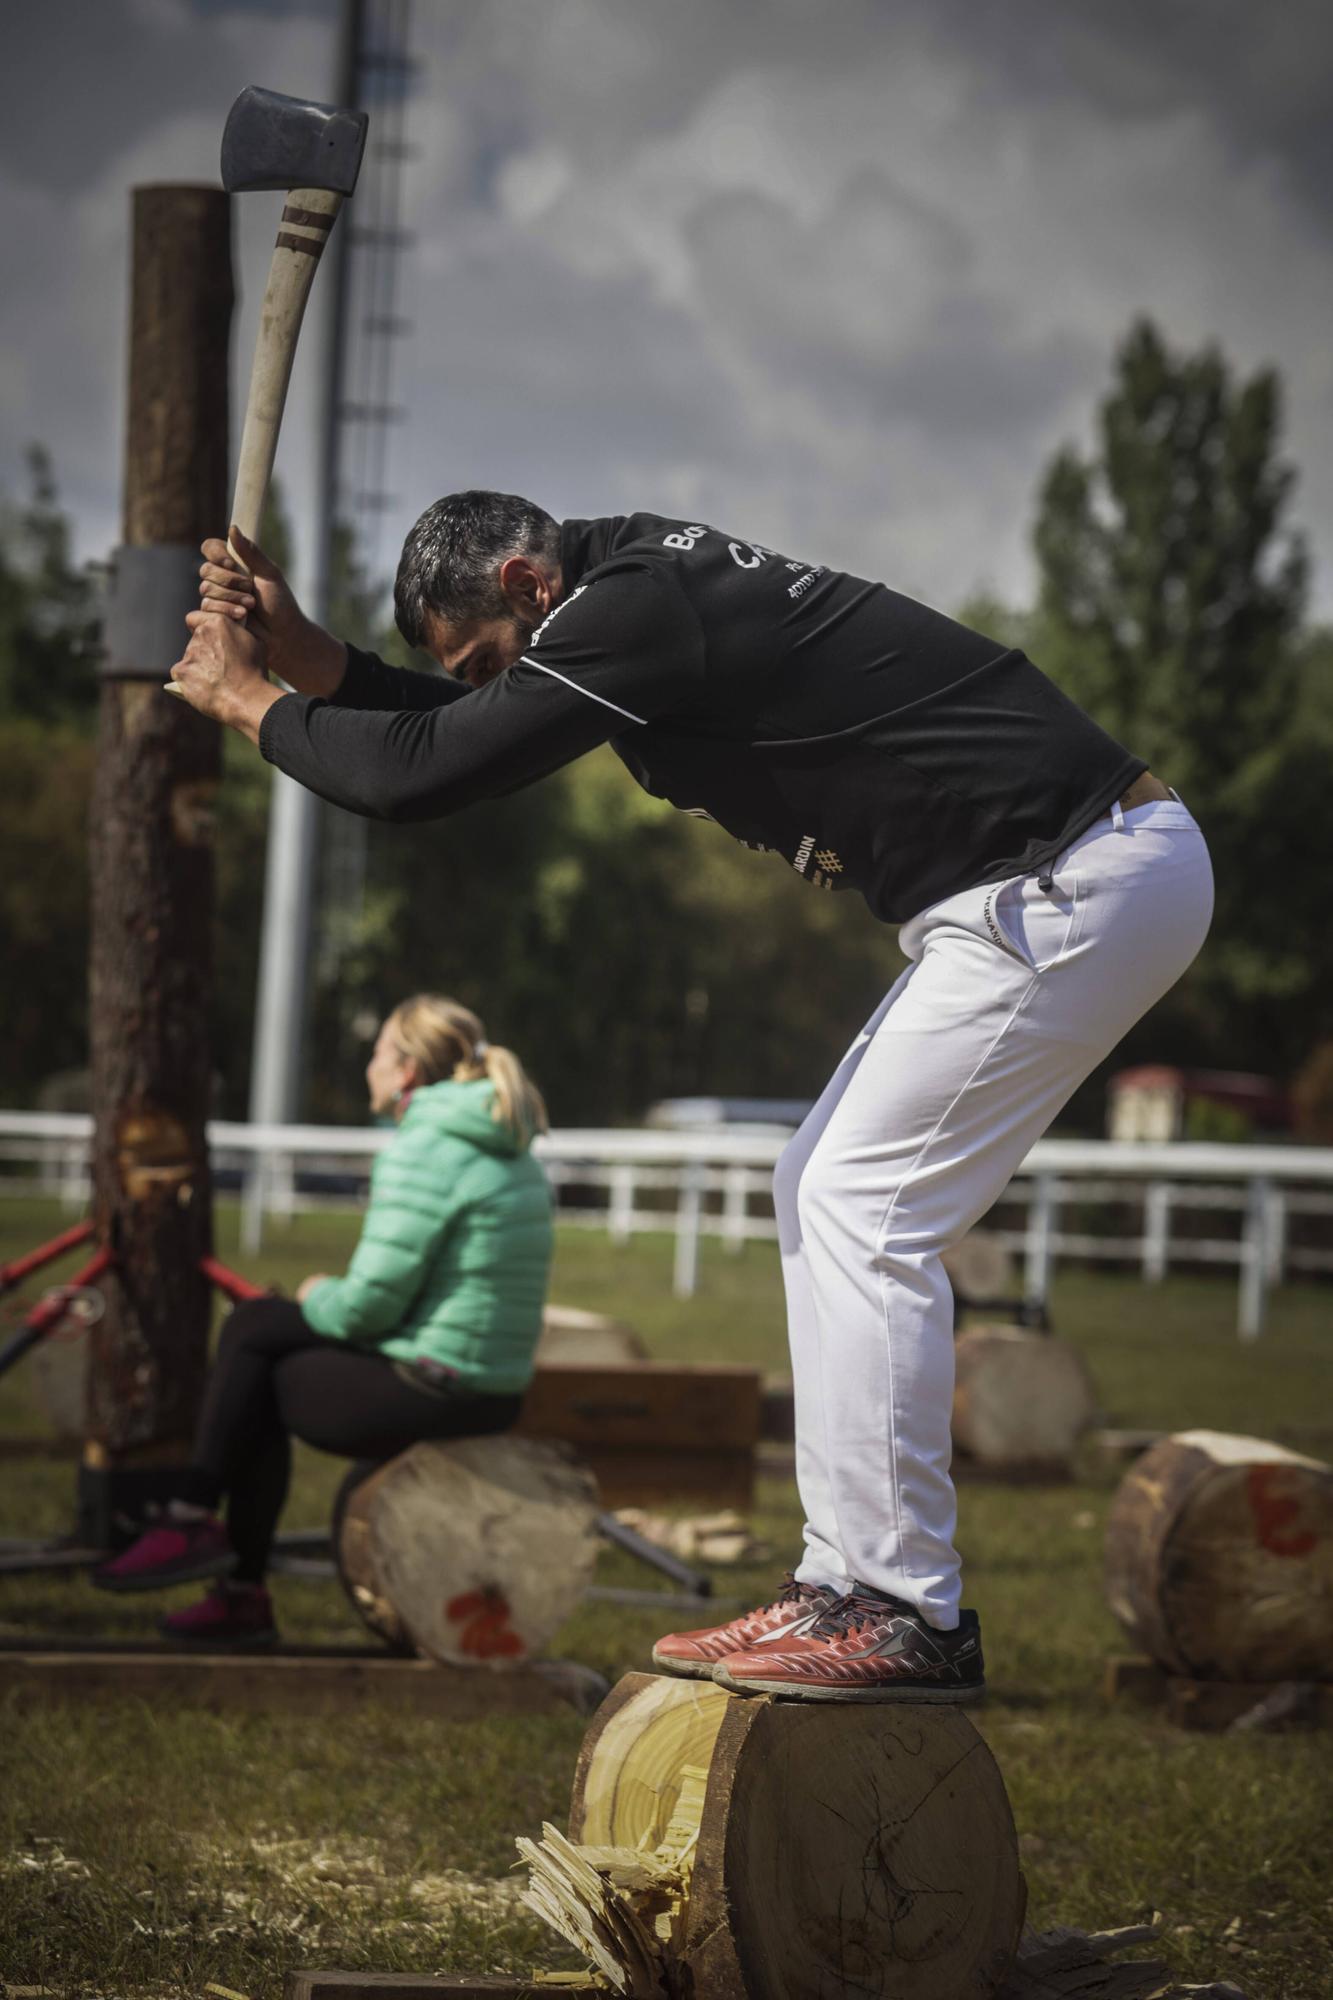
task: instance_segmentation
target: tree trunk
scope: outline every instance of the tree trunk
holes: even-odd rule
[[[609,1695],[585,1736],[575,1780],[567,1841],[548,1825],[541,1843],[518,1842],[533,1872],[527,1899],[550,1924],[591,1956],[619,1993],[709,1996],[707,2000],[806,2000],[817,1994],[853,1993],[895,2000],[981,2000],[997,1992],[1018,1946],[1025,1899],[1012,1817],[999,1771],[974,1726],[958,1711],[921,1704],[809,1705],[735,1696],[713,1685],[631,1673]]]
[[[1136,1461],[1117,1491],[1107,1525],[1106,1584],[1109,1607],[1137,1642],[1170,1673],[1239,1683],[1319,1680],[1333,1677],[1333,1468],[1259,1439],[1195,1430],[1164,1439]]]
[[[951,1433],[957,1451],[981,1465],[997,1469],[1042,1466],[1067,1469],[1078,1439],[1095,1417],[1096,1396],[1087,1367],[1077,1350],[1055,1338],[1008,1327],[977,1327],[959,1335],[955,1345],[956,1373]]]
[[[592,1476],[565,1447],[502,1436],[416,1445],[368,1475],[355,1467],[345,1482],[334,1511],[335,1552],[344,1589],[366,1625],[398,1650],[419,1650],[450,1665],[499,1667],[524,1663],[538,1654],[578,1604],[592,1576],[597,1550],[597,1491]]]
[[[210,1082],[209,1033],[213,899],[212,808],[221,768],[220,732],[161,688],[163,661],[146,660],[103,682],[91,827],[92,924],[90,994],[94,1207],[98,1239],[113,1246],[118,1261],[104,1283],[106,1310],[92,1331],[87,1454],[92,1464],[123,1463],[184,1447],[191,1434],[206,1365],[209,1294],[198,1263],[211,1246],[211,1188],[205,1134]],[[122,533],[128,549],[197,542],[226,525],[228,339],[232,296],[228,197],[206,187],[155,187],[135,190],[128,424]]]

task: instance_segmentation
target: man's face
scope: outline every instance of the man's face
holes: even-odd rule
[[[508,609],[502,614],[470,620],[450,621],[435,613],[428,616],[423,636],[427,652],[449,673],[478,689],[516,663],[526,650],[534,633],[560,599],[562,583],[559,569],[553,573],[528,558],[514,556],[503,561],[497,579]]]
[[[528,644],[536,624],[528,625],[516,615],[452,622],[435,615],[427,620],[424,649],[452,675],[467,682],[472,688],[480,688],[518,661]]]

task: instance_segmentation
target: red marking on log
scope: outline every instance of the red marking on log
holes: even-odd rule
[[[1280,1557],[1298,1557],[1310,1554],[1317,1547],[1318,1537],[1312,1529],[1293,1533],[1290,1524],[1299,1518],[1301,1512],[1299,1499],[1281,1491],[1279,1484],[1288,1469],[1278,1464],[1251,1465],[1247,1473],[1247,1492],[1255,1522],[1257,1537],[1262,1547]]]
[[[463,1624],[459,1639],[461,1651],[478,1659],[521,1656],[526,1650],[523,1640],[508,1624],[510,1608],[502,1592],[490,1589],[458,1594],[446,1604],[446,1615],[451,1621]]]

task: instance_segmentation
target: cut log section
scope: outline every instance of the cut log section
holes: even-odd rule
[[[543,1314],[543,1328],[536,1355],[538,1366],[556,1363],[589,1367],[620,1367],[647,1360],[647,1348],[634,1330],[622,1322],[601,1314],[557,1305],[547,1305]]]
[[[1207,1680],[1271,1683],[1333,1679],[1333,1468],[1263,1440],[1202,1430],[1168,1436],[1138,1459],[1119,1486],[1107,1523],[1106,1588],[1111,1610],[1139,1645],[1168,1672]]]
[[[613,1690],[591,1723],[577,1764],[568,1841],[549,1825],[541,1842],[518,1841],[531,1870],[528,1904],[588,1957],[618,1993],[633,1996],[692,1993],[713,2000],[808,2000],[811,1995],[845,1993],[905,2000],[988,2000],[1000,1987],[1019,1943],[1025,1899],[1012,1816],[998,1768],[974,1726],[959,1711],[924,1705],[807,1705],[737,1697],[711,1684],[631,1673]]]
[[[955,1342],[956,1369],[952,1427],[955,1450],[982,1466],[993,1468],[1046,1466],[1067,1469],[1079,1437],[1096,1420],[1096,1392],[1085,1361],[1074,1347],[1055,1338],[1005,1326],[985,1326],[963,1332]]]
[[[338,1572],[351,1601],[367,1626],[396,1650],[419,1651],[451,1665],[502,1667],[524,1663],[540,1652],[578,1603],[591,1579],[596,1559],[598,1496],[594,1477],[567,1448],[504,1436],[418,1444],[368,1475],[353,1467],[337,1498],[333,1533]]]
[[[1014,1261],[1011,1252],[995,1234],[982,1230],[973,1230],[958,1243],[942,1254],[941,1260],[954,1291],[964,1299],[995,1300],[1013,1292],[1016,1284]]]

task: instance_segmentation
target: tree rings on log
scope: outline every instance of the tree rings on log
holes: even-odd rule
[[[955,1387],[951,1430],[956,1451],[987,1467],[1039,1466],[1068,1467],[1079,1437],[1095,1420],[1097,1404],[1094,1385],[1082,1355],[1065,1341],[1012,1327],[976,1327],[959,1335],[955,1344]]]
[[[541,1651],[578,1603],[591,1579],[596,1558],[598,1497],[595,1479],[567,1447],[501,1435],[416,1445],[368,1475],[354,1467],[339,1494],[334,1517],[335,1554],[343,1587],[366,1625],[397,1650],[415,1650],[452,1665],[503,1667],[523,1663]]]
[[[1013,1255],[998,1236],[985,1230],[973,1230],[942,1254],[941,1261],[955,1293],[965,1302],[970,1299],[995,1301],[1012,1292],[1016,1283]]]
[[[1211,1680],[1269,1682],[1333,1679],[1333,1467],[1259,1439],[1201,1430],[1166,1437],[1135,1462],[1118,1489],[1107,1524],[1106,1584],[1109,1607],[1138,1644],[1170,1672]]]
[[[625,1994],[695,1993],[711,2000],[797,2000],[843,1992],[905,2000],[983,2000],[997,1991],[1017,1949],[1025,1901],[1012,1816],[998,1768],[974,1726],[959,1711],[928,1705],[809,1705],[735,1696],[711,1684],[631,1673],[612,1691],[590,1725],[577,1766],[567,1842],[551,1827],[542,1843],[519,1842],[533,1872],[527,1899]]]

